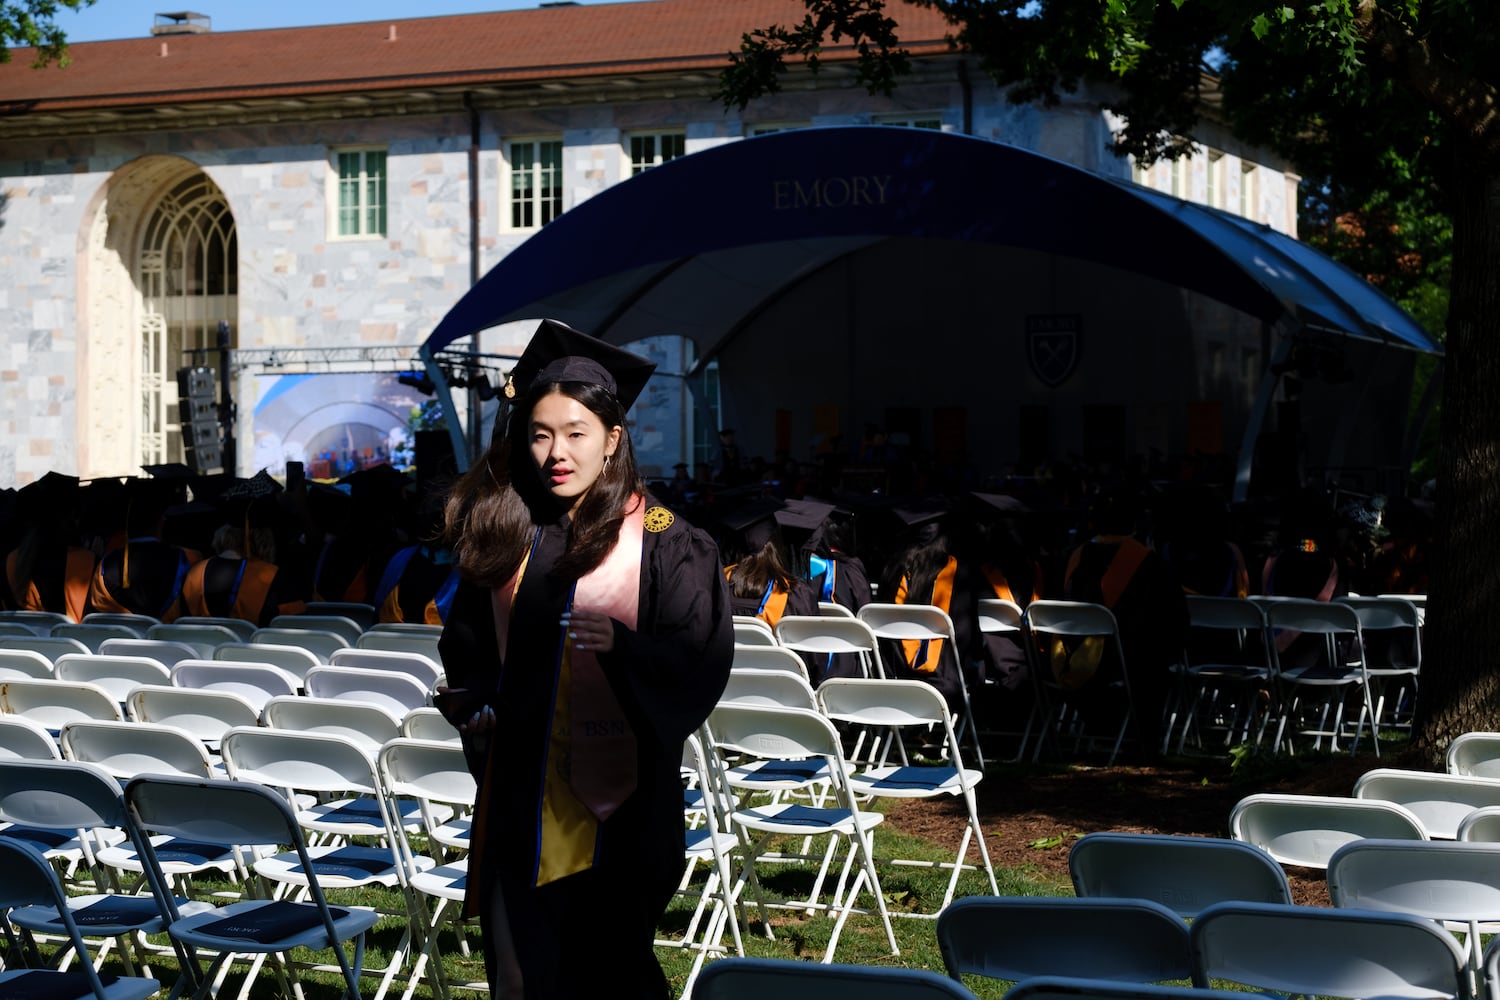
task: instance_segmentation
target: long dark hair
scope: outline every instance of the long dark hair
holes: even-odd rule
[[[774,533],[757,552],[750,553],[736,563],[730,571],[728,582],[732,595],[739,598],[759,597],[764,593],[767,584],[774,581],[783,590],[790,591],[793,580],[782,555],[783,545],[778,533]]]
[[[599,565],[613,546],[633,495],[643,492],[622,406],[608,390],[594,383],[561,382],[538,385],[509,414],[504,434],[493,441],[481,459],[456,482],[444,508],[444,537],[452,548],[459,573],[466,579],[491,588],[505,584],[516,572],[538,525],[559,518],[567,509],[546,488],[530,452],[528,440],[531,413],[537,401],[556,391],[578,402],[603,422],[606,431],[617,426],[622,430],[616,450],[575,511],[568,549],[554,570],[559,576],[576,579]]]

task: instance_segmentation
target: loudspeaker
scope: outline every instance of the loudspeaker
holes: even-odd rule
[[[221,437],[217,410],[214,368],[205,366],[179,368],[177,372],[179,396],[179,420],[184,447],[186,463],[196,472],[202,473],[223,467]]]

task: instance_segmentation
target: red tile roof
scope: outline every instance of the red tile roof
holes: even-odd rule
[[[747,30],[776,23],[795,24],[806,11],[800,0],[644,0],[301,28],[161,36],[71,45],[69,66],[32,69],[30,49],[12,49],[12,61],[0,66],[0,106],[14,113],[76,110],[430,87],[447,88],[668,72],[718,72]],[[907,49],[914,54],[946,53],[946,24],[936,12],[893,2]],[[824,60],[849,57],[847,46],[825,49]]]

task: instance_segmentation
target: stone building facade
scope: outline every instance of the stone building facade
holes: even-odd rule
[[[941,128],[1032,149],[1075,165],[1227,209],[1295,235],[1297,177],[1276,161],[1206,129],[1199,156],[1140,172],[1108,150],[1114,124],[1089,93],[1051,109],[1013,105],[971,62],[949,51],[936,15],[913,7],[901,13],[916,72],[889,98],[866,94],[834,51],[818,76],[794,72],[783,92],[737,113],[711,100],[717,71],[743,31],[801,9],[793,0],[647,0],[301,29],[146,37],[73,45],[69,67],[34,70],[22,50],[0,69],[0,399],[0,485],[22,485],[53,469],[86,477],[135,474],[140,466],[183,458],[175,372],[186,363],[219,364],[218,324],[229,329],[240,473],[300,453],[256,426],[256,411],[279,373],[407,371],[414,350],[468,285],[554,215],[656,163],[773,129],[881,123]],[[680,456],[693,460],[694,429],[680,418],[681,398],[666,390],[638,420],[648,425],[646,463],[666,469]],[[518,354],[530,330],[502,328],[484,336],[483,353]],[[683,362],[659,344],[665,370]]]

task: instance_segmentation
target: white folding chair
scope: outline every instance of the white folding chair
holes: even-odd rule
[[[1470,992],[1463,951],[1451,935],[1432,921],[1414,915],[1262,903],[1225,902],[1206,909],[1192,923],[1189,931],[1194,985],[1203,988],[1217,981],[1289,995],[1356,998],[1395,997],[1425,1000],[1440,997],[1468,1000]]]
[[[166,908],[173,915],[167,931],[173,940],[187,947],[213,953],[211,964],[198,975],[193,1000],[203,1000],[218,983],[218,971],[239,954],[272,955],[284,991],[290,991],[284,970],[291,968],[289,953],[296,948],[334,951],[336,965],[318,967],[341,975],[349,996],[358,996],[363,962],[365,933],[380,919],[374,908],[350,906],[329,907],[319,877],[290,806],[277,793],[251,782],[144,776],[133,780],[125,788],[126,801],[141,842],[154,833],[210,843],[226,842],[238,845],[288,844],[307,875],[305,899],[245,900],[193,915],[181,914],[172,904]],[[172,900],[168,880],[147,842],[145,854],[147,875],[159,900]],[[353,956],[348,955],[343,943],[354,941]]]
[[[1091,978],[1136,983],[1186,979],[1190,973],[1187,923],[1168,907],[1150,899],[1118,898],[971,896],[956,900],[937,918],[936,935],[946,969],[955,981],[966,975],[1017,982],[1041,975],[1059,975],[1086,968]]]
[[[321,662],[315,653],[300,647],[267,643],[256,643],[247,642],[225,644],[215,649],[213,656],[214,660],[273,664],[292,676],[300,683],[305,678],[307,671]]]
[[[65,892],[49,862],[34,848],[22,842],[0,838],[0,863],[7,875],[0,883],[0,909],[10,909],[12,920],[29,911],[51,913],[55,929],[60,929],[77,954],[87,954],[87,946],[78,920],[88,912],[75,912],[73,900]],[[82,962],[80,972],[45,969],[9,969],[0,973],[0,993],[7,996],[94,997],[98,1000],[145,1000],[158,994],[161,988],[160,981],[142,976],[110,977],[107,983],[90,962]]]
[[[1500,843],[1500,806],[1488,806],[1472,810],[1459,824],[1456,839],[1460,841],[1475,842]]]
[[[256,708],[242,696],[229,692],[170,687],[140,687],[131,692],[127,699],[126,708],[131,720],[176,727],[189,733],[204,744],[211,753],[217,753],[223,735],[236,726],[256,726],[260,720]]]
[[[32,628],[22,623],[6,621],[0,621],[0,639],[12,637],[29,637],[37,634]]]
[[[732,623],[734,631],[734,645],[761,646],[769,646],[777,644],[776,636],[770,625],[758,617],[746,615],[734,615]]]
[[[167,685],[171,683],[169,669],[159,662],[145,658],[104,654],[67,654],[59,658],[54,665],[55,676],[58,680],[92,683],[102,688],[123,705],[130,691],[141,685]]]
[[[420,808],[421,829],[431,844],[447,848],[452,856],[431,858],[437,863],[428,865],[412,845],[404,828],[399,828],[396,842],[398,857],[407,870],[407,878],[416,896],[436,901],[430,915],[423,906],[420,914],[424,919],[422,945],[412,967],[404,1000],[409,1000],[421,980],[429,979],[435,996],[445,997],[451,984],[470,990],[479,983],[447,984],[439,950],[439,933],[448,924],[463,939],[462,920],[459,915],[468,875],[467,850],[470,821],[465,813],[475,800],[477,789],[462,748],[454,744],[396,737],[380,749],[377,762],[378,775],[392,815],[401,815],[411,804]]]
[[[49,635],[55,638],[71,638],[83,643],[88,651],[97,653],[105,640],[113,638],[144,638],[144,628],[100,622],[59,624],[53,628]]]
[[[430,692],[442,674],[441,664],[426,656],[416,653],[388,650],[350,648],[335,651],[330,660],[330,665],[352,667],[364,669],[385,670],[408,674],[417,680]]]
[[[778,645],[767,645],[759,646],[736,644],[734,648],[732,666],[736,669],[748,669],[768,671],[781,671],[797,675],[805,681],[809,680],[808,670],[805,661],[794,650]]]
[[[1353,746],[1356,750],[1365,723],[1373,711],[1362,652],[1363,644],[1358,614],[1348,605],[1304,599],[1290,599],[1264,604],[1281,696],[1274,752],[1280,751],[1283,740],[1290,740],[1289,726],[1298,735],[1315,737],[1314,749],[1320,749],[1325,735],[1330,741],[1330,749],[1336,751],[1343,731],[1346,700],[1351,693],[1359,695],[1360,709]],[[1274,639],[1282,629],[1324,638],[1321,660],[1310,665],[1288,666]],[[1320,693],[1314,719],[1302,719],[1302,691]],[[1372,740],[1378,757],[1379,740]]]
[[[295,695],[300,687],[297,678],[275,664],[237,661],[193,659],[179,662],[170,671],[170,684],[175,687],[232,693],[241,696],[259,712],[269,699],[279,696]]]
[[[311,796],[311,803],[294,809],[295,822],[310,840],[305,849],[257,859],[252,867],[257,875],[302,894],[316,881],[326,889],[379,885],[400,890],[406,927],[382,975],[379,995],[383,995],[404,963],[413,939],[412,928],[425,924],[425,915],[411,889],[409,872],[436,867],[432,858],[416,857],[407,864],[397,856],[398,827],[418,822],[415,803],[398,822],[381,792],[373,758],[358,744],[338,736],[260,728],[237,728],[226,733],[220,747],[230,778],[280,790],[294,802],[299,795]]]
[[[8,637],[0,643],[5,649],[29,651],[38,653],[54,664],[59,657],[68,654],[80,654],[90,652],[90,648],[77,638],[49,636]]]
[[[406,738],[460,744],[461,738],[458,732],[436,708],[426,706],[409,711],[400,721],[400,734]]]
[[[1021,981],[1005,994],[1005,1000],[1245,1000],[1245,992],[1148,983],[1124,983],[1081,976],[1038,976]]]
[[[1471,732],[1462,734],[1451,741],[1446,752],[1446,772],[1454,775],[1493,778],[1500,778],[1500,733]]]
[[[28,831],[47,832],[79,842],[91,867],[95,854],[115,844],[132,840],[119,784],[105,769],[76,761],[9,761],[0,761],[0,818]],[[107,942],[92,959],[82,940],[82,936],[118,941],[127,972],[134,972],[136,958],[145,959],[145,949],[135,946],[137,933],[158,934],[165,928],[165,916],[156,897],[118,892],[97,868],[93,886],[81,892],[68,891],[63,900],[38,900],[35,904],[9,913],[9,920],[29,935],[56,934],[63,923],[59,918],[64,909],[82,933],[70,942],[75,952],[65,958],[60,967],[76,956],[84,969],[99,967],[109,948]],[[0,843],[23,844],[44,858],[54,855],[26,835],[17,836],[7,831]],[[8,884],[16,872],[7,867],[0,884]]]
[[[704,738],[693,734],[684,743],[683,768],[690,775],[691,789],[697,793],[685,808],[685,869],[677,893],[694,900],[694,909],[679,940],[657,938],[657,946],[684,948],[695,952],[682,995],[690,995],[697,976],[708,957],[727,951],[721,942],[726,924],[731,930],[736,955],[744,955],[737,910],[731,895],[733,882],[731,855],[738,845],[738,839],[727,824],[726,809],[733,803],[708,757]],[[692,879],[699,865],[706,867],[703,883],[698,889],[691,888]]]
[[[320,664],[327,664],[335,650],[349,647],[350,643],[338,633],[322,629],[300,628],[267,628],[257,629],[251,636],[251,643],[293,646],[303,648],[317,656]]]
[[[154,660],[169,668],[180,660],[199,657],[200,653],[194,646],[172,640],[138,639],[107,639],[100,647],[100,654],[140,657]]]
[[[182,729],[150,723],[76,721],[66,725],[60,739],[65,758],[99,767],[122,785],[127,781],[142,774],[169,775],[200,779],[216,776],[215,767],[201,741]],[[176,881],[213,870],[225,878],[233,875],[239,862],[230,845],[180,842],[160,834],[152,840],[166,873]],[[118,871],[143,873],[143,863],[136,845],[121,842],[95,851],[99,863]],[[207,907],[188,906],[189,913]],[[180,908],[187,900],[178,900]]]
[[[962,700],[962,712],[957,714],[955,728],[960,740],[967,731],[972,739],[976,762],[981,770],[986,766],[977,725],[974,719],[966,669],[959,652],[954,624],[948,613],[935,605],[909,604],[869,603],[860,608],[856,617],[870,626],[877,638],[901,642],[946,642],[959,675],[959,688]]]
[[[1214,597],[1189,594],[1186,598],[1189,621],[1189,635],[1184,662],[1181,667],[1182,695],[1186,708],[1178,739],[1178,753],[1182,752],[1190,732],[1197,734],[1199,747],[1205,716],[1218,720],[1224,731],[1224,747],[1237,740],[1248,744],[1253,729],[1257,747],[1273,714],[1276,688],[1264,612],[1255,602],[1239,598]]]
[[[852,654],[858,658],[863,676],[885,677],[875,633],[868,624],[856,618],[785,615],[778,621],[775,630],[775,638],[779,644],[794,651],[816,655]]]
[[[976,840],[983,871],[992,894],[999,893],[977,809],[974,790],[983,777],[983,770],[965,768],[958,739],[945,699],[932,687],[918,680],[831,678],[818,687],[817,700],[821,712],[834,721],[894,731],[915,727],[940,733],[948,762],[941,766],[914,766],[888,762],[891,741],[887,741],[885,758],[872,768],[859,770],[847,778],[853,793],[874,798],[935,798],[949,795],[963,800],[967,823],[954,860],[950,863],[892,859],[892,863],[952,869],[938,913],[952,902],[962,870],[973,868],[965,863],[971,839]],[[936,912],[909,916],[936,916]]]
[[[1074,844],[1069,855],[1070,876],[1077,896],[1091,898],[1136,898],[1157,901],[1185,918],[1193,918],[1211,905],[1228,900],[1291,904],[1292,898],[1287,876],[1278,863],[1262,849],[1235,840],[1187,836],[1101,832],[1088,834]]]
[[[342,737],[361,746],[373,760],[384,744],[402,735],[398,722],[382,707],[361,702],[286,694],[269,699],[263,706],[262,717],[267,727],[295,732],[323,733]]]
[[[1329,861],[1327,882],[1330,899],[1335,907],[1409,914],[1428,918],[1464,934],[1470,973],[1478,983],[1483,949],[1480,932],[1494,933],[1493,923],[1500,919],[1500,844],[1368,839],[1350,842],[1337,850]]]
[[[40,653],[28,650],[13,650],[0,648],[0,679],[12,677],[46,679],[54,676],[53,663]]]
[[[822,962],[831,964],[842,929],[863,889],[869,894],[882,923],[892,955],[899,952],[870,847],[870,833],[883,819],[882,814],[858,810],[850,787],[838,734],[828,718],[808,710],[721,704],[712,713],[707,727],[714,754],[730,752],[770,761],[814,760],[824,765],[836,804],[824,807],[779,802],[763,805],[742,802],[730,815],[730,821],[754,840],[744,847],[744,857],[732,897],[739,901],[747,884],[757,880],[755,866],[770,836],[829,836],[832,842],[847,841],[844,865],[829,903],[821,907],[836,918]],[[833,859],[833,852],[825,853],[811,900],[794,904],[799,909],[822,906],[816,903],[823,878]],[[766,936],[774,937],[770,921],[764,917],[765,902],[759,900]],[[851,882],[849,875],[857,864],[859,870]]]
[[[375,626],[378,610],[372,605],[360,603],[327,601],[310,601],[305,603],[305,615],[333,615],[351,620],[366,630]]]
[[[268,627],[305,630],[309,629],[332,632],[340,636],[351,646],[365,630],[364,626],[349,618],[340,615],[326,614],[293,614],[274,616]]]
[[[1008,637],[1024,650],[1028,641],[1025,630],[1024,612],[1016,602],[997,598],[982,598],[976,601],[976,626],[982,635]],[[1046,724],[1047,719],[1037,698],[1035,686],[1028,678],[1027,685],[1033,699],[1021,731],[1001,734],[1017,736],[1017,750],[1008,762],[1016,762],[1024,759],[1035,727]],[[993,678],[986,678],[986,684],[998,686],[999,682]],[[1029,655],[1027,659],[1029,670],[1030,660]]]
[[[9,610],[0,612],[0,623],[4,623],[24,625],[36,636],[44,637],[49,635],[52,627],[72,621],[66,614],[44,611]]]
[[[1406,598],[1344,596],[1336,600],[1353,608],[1360,619],[1365,672],[1374,700],[1371,725],[1373,737],[1377,740],[1388,694],[1394,687],[1392,725],[1409,729],[1417,693],[1422,660],[1422,617],[1415,604]]]
[[[388,710],[397,722],[409,711],[428,704],[429,689],[409,674],[363,668],[321,665],[310,670],[304,679],[305,689],[309,697],[368,702]]]
[[[247,642],[257,627],[254,623],[239,618],[223,616],[180,616],[174,620],[173,624],[186,625],[207,625],[218,626],[229,630],[236,638],[231,641]]]
[[[760,670],[736,667],[731,669],[725,688],[719,699],[720,704],[731,703],[816,709],[814,691],[805,679],[795,674],[780,670]]]
[[[132,613],[112,612],[93,612],[83,615],[82,624],[101,624],[122,625],[138,631],[138,637],[144,637],[147,629],[153,625],[160,624],[160,620],[152,616]]]
[[[124,716],[119,702],[105,689],[95,684],[49,679],[31,679],[13,678],[0,681],[0,712],[22,715],[38,723],[54,734],[59,733],[66,723],[78,719],[95,719],[122,721]]]
[[[854,617],[855,613],[851,610],[843,605],[830,601],[820,601],[818,604],[818,614],[830,617]]]
[[[812,966],[804,962],[756,958],[730,958],[710,963],[696,979],[692,995],[699,1000],[757,1000],[774,997],[778,1000],[827,1000],[834,997],[856,997],[867,1000],[971,1000],[972,994],[959,985],[927,970],[879,966],[827,964]]]
[[[1072,709],[1073,699],[1086,699],[1091,706],[1108,706],[1108,711],[1119,718],[1107,761],[1112,765],[1134,719],[1134,707],[1130,689],[1129,670],[1113,613],[1102,605],[1083,602],[1036,600],[1027,605],[1025,616],[1029,654],[1033,655],[1032,672],[1039,703],[1049,721],[1043,731],[1044,738],[1061,735],[1066,725],[1071,724],[1071,733],[1080,744],[1094,740],[1087,726],[1086,712]],[[1048,653],[1037,644],[1053,640],[1065,643],[1098,642],[1101,646],[1097,672],[1075,688],[1064,686],[1055,675]],[[1118,676],[1109,667],[1110,662],[1119,665]],[[1039,756],[1043,741],[1038,741],[1037,752]]]
[[[1245,797],[1236,804],[1230,815],[1230,835],[1236,840],[1259,847],[1283,865],[1325,869],[1334,852],[1348,842],[1365,838],[1426,840],[1428,836],[1416,814],[1396,803],[1371,799],[1289,794],[1259,793]]]
[[[360,649],[415,653],[426,657],[434,662],[441,663],[441,655],[438,648],[438,641],[441,634],[441,628],[412,625],[422,631],[398,631],[376,627],[363,633],[354,646]]]
[[[211,658],[216,647],[225,643],[241,641],[239,632],[231,625],[212,622],[183,622],[179,621],[152,626],[147,632],[147,639],[177,642],[183,643],[193,648],[199,658]]]
[[[0,759],[60,759],[60,750],[56,738],[38,723],[22,716],[10,714],[0,714]]]
[[[1389,768],[1379,768],[1367,772],[1356,781],[1353,792],[1354,798],[1375,799],[1398,803],[1416,815],[1430,838],[1451,840],[1457,837],[1458,827],[1470,812],[1481,807],[1500,806],[1500,780]]]

